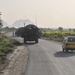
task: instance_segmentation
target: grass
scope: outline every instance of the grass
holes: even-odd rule
[[[13,51],[14,49],[15,44],[16,45],[20,45],[20,43],[18,41],[10,39],[11,38],[7,38],[7,37],[0,34],[0,62],[5,59],[6,59],[7,54]]]

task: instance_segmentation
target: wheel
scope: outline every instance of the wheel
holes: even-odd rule
[[[24,43],[26,43],[26,39],[24,37]]]
[[[68,50],[65,51],[68,52]]]
[[[73,52],[74,52],[74,50],[70,50]]]
[[[63,47],[63,53],[65,51]]]
[[[34,42],[38,43],[38,39]]]

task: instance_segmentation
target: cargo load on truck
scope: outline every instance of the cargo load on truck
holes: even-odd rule
[[[28,24],[30,25],[25,26],[22,31],[21,36],[23,39],[24,37],[24,43],[26,43],[28,41],[35,41],[35,43],[38,43],[39,33],[39,28],[36,26],[32,24]]]

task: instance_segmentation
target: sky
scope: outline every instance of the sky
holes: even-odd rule
[[[55,28],[61,27],[66,28],[75,28],[75,0],[0,0],[0,12],[2,12],[1,19],[2,19],[8,23],[10,25],[12,25],[16,20],[23,19],[30,19],[35,25],[37,21],[37,25],[38,27]]]

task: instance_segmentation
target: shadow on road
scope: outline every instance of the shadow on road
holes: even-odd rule
[[[57,52],[53,55],[56,57],[68,57],[75,56],[75,52],[68,52],[58,51],[60,52]]]

